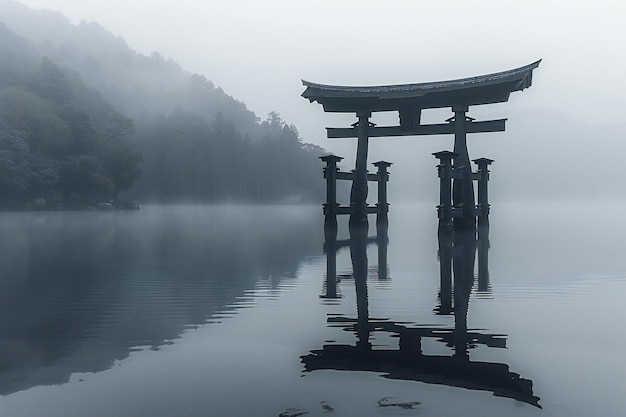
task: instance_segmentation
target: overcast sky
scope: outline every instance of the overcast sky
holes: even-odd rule
[[[510,69],[544,58],[529,90],[512,94],[510,103],[499,105],[498,114],[509,118],[518,109],[541,109],[558,110],[576,119],[595,124],[614,124],[623,122],[626,64],[626,2],[604,0],[478,0],[387,1],[351,0],[105,0],[20,0],[27,5],[60,11],[73,22],[96,21],[111,32],[124,38],[131,48],[146,54],[155,51],[180,63],[186,70],[203,74],[262,117],[271,110],[276,110],[289,122],[297,126],[307,141],[323,143],[325,125],[342,126],[345,120],[324,114],[319,104],[310,104],[299,96],[303,90],[300,79],[329,84],[373,85],[432,81],[470,76]]]

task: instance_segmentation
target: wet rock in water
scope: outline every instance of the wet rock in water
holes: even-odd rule
[[[121,200],[115,200],[114,203],[115,207],[122,210],[137,210],[140,208],[138,204],[134,202],[127,201]]]
[[[334,411],[334,408],[329,405],[327,401],[322,401],[321,400],[320,405],[323,411],[323,413],[326,413]]]
[[[406,409],[413,409],[422,402],[418,401],[389,401],[398,397],[382,397],[378,402],[378,407],[396,407]]]
[[[308,410],[302,409],[292,408],[288,408],[287,410],[280,414],[279,413],[279,417],[296,417],[307,414],[310,412]]]

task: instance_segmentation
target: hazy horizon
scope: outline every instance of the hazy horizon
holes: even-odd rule
[[[27,6],[58,11],[74,23],[94,21],[126,41],[131,48],[145,54],[155,51],[179,63],[186,70],[204,75],[261,117],[273,110],[278,111],[288,122],[296,125],[306,141],[333,147],[325,138],[324,126],[341,126],[353,117],[338,118],[323,113],[321,107],[300,97],[303,90],[300,79],[329,84],[369,85],[420,82],[458,78],[505,70],[543,59],[541,66],[534,72],[533,88],[512,95],[509,102],[496,107],[498,112],[511,119],[522,109],[557,111],[582,122],[600,125],[619,123],[623,99],[619,88],[621,76],[626,69],[626,58],[616,53],[625,34],[622,22],[626,14],[626,6],[619,2],[566,1],[548,2],[515,0],[500,4],[488,1],[392,2],[383,7],[377,2],[293,2],[287,1],[257,2],[246,0],[226,2],[108,1],[104,3],[69,0],[21,0]]]
[[[626,7],[616,2],[530,2],[512,1],[497,5],[487,1],[471,2],[447,1],[434,3],[397,1],[383,8],[372,2],[297,2],[275,1],[265,4],[247,1],[221,2],[110,1],[105,4],[66,0],[22,0],[22,5],[59,11],[74,24],[93,21],[125,41],[130,48],[148,56],[153,50],[181,65],[185,71],[202,74],[263,119],[268,112],[276,111],[290,124],[294,124],[305,142],[315,143],[344,158],[342,168],[353,169],[356,144],[354,139],[327,140],[324,127],[345,127],[354,122],[355,115],[323,113],[322,107],[299,96],[304,90],[300,79],[323,83],[360,85],[410,83],[449,79],[502,71],[542,59],[541,65],[533,73],[532,87],[512,94],[508,103],[471,107],[468,115],[479,119],[508,118],[506,132],[470,135],[468,141],[470,158],[487,157],[494,159],[492,182],[494,201],[544,196],[558,199],[569,193],[585,198],[623,196],[619,155],[626,150],[621,140],[626,134],[626,124],[620,117],[622,99],[619,78],[626,68],[626,58],[615,53],[624,34],[620,19],[626,16]],[[391,167],[390,200],[436,200],[435,160],[430,153],[452,148],[453,138],[449,135],[429,137],[373,138],[370,142],[369,162],[385,159],[395,164]],[[591,161],[604,165],[579,176],[575,187],[570,179],[572,167],[581,167]],[[423,113],[424,122],[437,123],[452,115],[448,108]],[[376,113],[371,120],[380,124],[395,124],[398,116]]]

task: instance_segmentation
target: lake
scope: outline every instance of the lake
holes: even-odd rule
[[[281,415],[394,416],[623,416],[626,409],[625,303],[626,297],[626,203],[498,204],[492,206],[490,233],[476,240],[438,240],[435,204],[391,205],[388,234],[377,239],[372,216],[370,235],[350,240],[344,222],[337,237],[325,235],[320,206],[147,206],[136,212],[0,213],[0,416],[277,416]]]

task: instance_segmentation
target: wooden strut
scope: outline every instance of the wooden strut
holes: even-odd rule
[[[337,215],[350,215],[351,226],[356,226],[367,224],[367,214],[377,214],[376,221],[378,225],[387,224],[388,220],[389,205],[387,195],[387,183],[389,179],[388,167],[393,164],[385,161],[379,161],[372,164],[378,168],[376,173],[363,172],[358,169],[348,172],[339,171],[337,164],[344,158],[334,155],[327,155],[319,158],[327,164],[323,172],[327,183],[326,192],[326,203],[322,205],[325,217],[325,227],[337,229]],[[351,206],[342,206],[337,203],[337,180],[345,180],[352,181]],[[376,205],[368,205],[366,200],[367,194],[367,181],[378,182],[378,200]],[[365,181],[365,187],[361,184],[354,185],[359,181]],[[362,194],[365,188],[365,200]]]
[[[419,126],[406,129],[401,126],[371,126],[368,130],[368,137],[420,136],[429,135],[433,135],[454,134],[454,125],[451,118],[450,123],[419,125]],[[507,119],[497,119],[499,120],[477,121],[469,120],[466,124],[466,133],[478,133],[501,132],[505,131],[505,123]],[[354,138],[358,137],[358,130],[356,127],[346,128],[334,128],[326,127],[328,139],[343,138]]]

